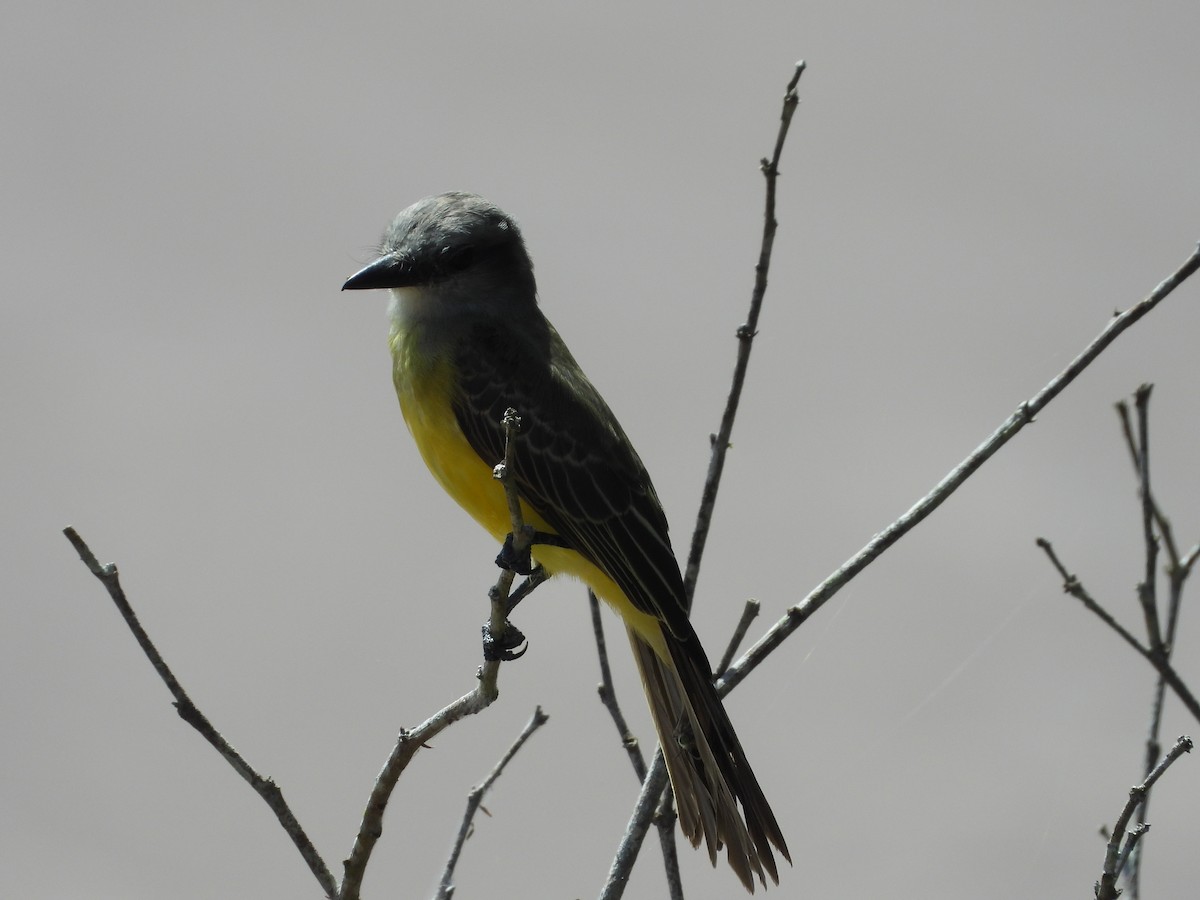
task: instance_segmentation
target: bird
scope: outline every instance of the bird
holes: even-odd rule
[[[690,621],[684,583],[669,538],[667,518],[646,469],[619,422],[541,309],[531,259],[516,221],[484,197],[463,191],[424,198],[400,212],[385,231],[378,258],[347,279],[342,290],[388,289],[393,380],[403,416],[425,464],[446,492],[497,540],[504,540],[513,526],[503,487],[492,470],[505,457],[504,411],[516,410],[522,424],[511,471],[526,522],[535,529],[533,557],[548,575],[576,576],[616,612],[625,624],[675,796],[680,828],[695,848],[703,841],[714,866],[720,850],[748,892],[779,878],[775,852],[791,863],[786,841],[714,685],[711,664]]]

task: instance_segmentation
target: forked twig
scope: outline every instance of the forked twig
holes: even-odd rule
[[[340,887],[283,798],[282,793],[272,780],[259,775],[225,739],[193,703],[138,620],[120,584],[117,568],[114,564],[102,565],[73,527],[63,530],[87,567],[106,588],[133,635],[172,694],[180,716],[194,727],[267,803],[297,847],[327,897],[343,900],[358,900],[361,884],[372,850],[382,833],[383,814],[398,778],[421,746],[458,720],[487,708],[496,698],[500,659],[487,659],[479,671],[477,688],[437,712],[412,730],[402,730],[371,792],[354,846],[344,864],[344,876]],[[517,489],[509,477],[519,420],[511,409],[505,415],[506,448],[505,463],[497,467],[496,477],[503,482],[513,516],[513,550],[518,553],[527,550],[533,537],[521,520]],[[514,573],[505,569],[492,590],[489,629],[492,638],[502,641],[508,626],[506,615]]]
[[[229,743],[194,704],[140,623],[120,584],[117,567],[114,563],[100,564],[90,548],[73,527],[66,527],[64,533],[90,572],[104,585],[131,632],[174,698],[174,706],[181,717],[200,733],[269,806],[292,841],[327,896],[334,897],[337,893],[337,885],[331,873],[286,802],[280,789],[271,779],[261,776]]]
[[[778,131],[772,156],[760,162],[766,185],[763,231],[753,290],[746,320],[736,331],[738,350],[730,391],[717,434],[713,435],[710,461],[684,575],[685,596],[689,607],[693,598],[736,415],[745,381],[752,346],[765,293],[777,223],[775,215],[777,182],[782,151],[799,98],[796,89],[807,64],[802,60],[797,63],[785,90]],[[658,806],[668,780],[662,754],[659,750],[643,782],[643,788],[600,895],[603,900],[616,900],[623,892],[656,808],[661,809],[660,824],[673,826],[673,818],[664,821],[663,815],[671,810],[670,799],[665,797]],[[672,897],[677,897],[675,884],[671,877],[674,839],[669,845],[663,843]]]
[[[462,822],[441,879],[436,896],[437,900],[451,900],[454,892],[453,878],[455,869],[465,843],[473,829],[473,822],[475,815],[481,807],[483,798],[492,785],[499,777],[507,765],[533,733],[548,721],[548,717],[539,706],[520,734],[496,765],[481,783],[470,791]]]
[[[1167,658],[1144,645],[1123,626],[1101,605],[1095,600],[1083,586],[1078,577],[1068,571],[1058,558],[1049,542],[1043,538],[1038,538],[1036,543],[1047,555],[1064,580],[1063,591],[1078,599],[1156,669],[1165,682],[1169,685],[1192,715],[1200,722],[1200,703],[1170,664]]]
[[[717,686],[722,697],[737,686],[814,613],[879,556],[933,512],[980,467],[1028,424],[1096,359],[1116,338],[1157,306],[1200,267],[1200,248],[1195,248],[1190,256],[1146,297],[1124,312],[1118,313],[1081,353],[1040,391],[1024,403],[975,450],[895,522],[882,531],[795,606],[721,676]],[[642,802],[648,793],[657,797],[668,781],[659,755],[652,765],[636,808],[620,844],[600,900],[614,900],[620,896],[638,850],[633,845],[642,842],[649,819]],[[1181,683],[1169,667],[1159,668],[1173,688]]]
[[[979,468],[1027,425],[1094,361],[1121,334],[1151,311],[1200,267],[1200,248],[1196,248],[1177,270],[1159,284],[1149,295],[1127,310],[1117,314],[1071,363],[1009,417],[975,450],[902,516],[874,537],[798,604],[788,609],[784,617],[778,622],[732,666],[722,679],[719,688],[725,694],[739,683],[814,613],[879,556],[922,521],[947,499]]]
[[[750,626],[761,610],[761,603],[757,600],[752,598],[747,600],[743,608],[742,614],[732,634],[729,642],[723,654],[714,671],[714,675],[721,676],[728,668],[741,645]]]
[[[718,431],[712,438],[711,455],[684,576],[685,594],[690,604],[694,595],[702,557],[710,528],[718,490],[749,363],[750,355],[765,294],[777,224],[775,215],[777,182],[781,155],[799,99],[796,89],[807,64],[802,59],[796,65],[792,76],[786,87],[774,150],[770,159],[763,158],[760,164],[765,180],[765,201],[763,229],[758,262],[755,268],[755,280],[746,321],[737,328],[738,349],[730,391]]]
[[[594,635],[601,672],[601,682],[598,686],[598,695],[613,721],[622,745],[628,753],[633,770],[640,783],[645,780],[647,769],[640,743],[629,727],[617,699],[607,652],[607,645],[598,599],[589,588],[588,595]],[[659,809],[655,817],[668,887],[668,896],[673,900],[682,900],[683,896],[674,826],[676,819],[673,808],[669,807]],[[664,793],[664,801],[671,795]]]
[[[646,763],[638,740],[629,728],[616,697],[607,650],[607,644],[597,596],[588,588],[589,605],[601,674],[601,681],[597,688],[598,695],[613,721],[623,748],[627,751],[635,774],[640,782],[646,776]]]
[[[382,834],[383,814],[400,775],[422,746],[455,722],[486,709],[498,696],[497,682],[501,658],[499,654],[485,653],[485,660],[477,675],[478,683],[475,689],[447,706],[411,731],[402,730],[371,792],[355,842],[346,863],[340,900],[358,900],[363,876],[375,845]],[[525,526],[520,508],[519,493],[511,475],[520,419],[515,410],[507,409],[502,422],[505,433],[505,460],[494,468],[493,475],[504,487],[512,521],[512,551],[518,555],[529,549],[533,535]],[[506,616],[509,606],[509,596],[516,574],[510,569],[503,569],[495,585],[489,592],[491,609],[484,646],[502,644],[510,628]]]
[[[1134,395],[1138,413],[1138,476],[1142,513],[1142,524],[1145,547],[1144,577],[1138,588],[1138,598],[1143,610],[1146,626],[1148,645],[1155,653],[1164,654],[1164,645],[1159,620],[1156,595],[1158,544],[1154,529],[1154,504],[1151,490],[1148,413],[1151,385],[1142,385]]]
[[[1152,773],[1162,754],[1160,739],[1166,689],[1170,685],[1195,715],[1197,711],[1189,701],[1190,693],[1170,666],[1174,650],[1183,586],[1195,562],[1195,553],[1181,559],[1170,523],[1155,500],[1150,477],[1149,408],[1152,385],[1143,383],[1135,392],[1136,428],[1131,420],[1128,404],[1123,400],[1116,404],[1123,434],[1138,480],[1145,563],[1142,580],[1137,584],[1137,597],[1143,613],[1147,636],[1145,647],[1138,641],[1089,595],[1077,577],[1067,572],[1046,540],[1037,541],[1064,580],[1064,591],[1075,596],[1160,671],[1154,687],[1144,755],[1144,774]],[[1147,825],[1128,833],[1116,872],[1125,878],[1130,898],[1136,900],[1140,895],[1140,879],[1144,846],[1139,840]],[[1161,541],[1166,551],[1169,592],[1165,636],[1160,630],[1156,567]],[[1148,785],[1139,798],[1141,819],[1148,818],[1150,794]]]
[[[1121,872],[1142,835],[1148,830],[1149,826],[1143,823],[1127,834],[1127,828],[1130,820],[1152,786],[1165,772],[1170,765],[1184,753],[1192,751],[1193,740],[1185,735],[1180,737],[1172,748],[1145,778],[1144,782],[1130,789],[1129,797],[1109,836],[1101,878],[1095,885],[1096,900],[1116,900],[1120,893],[1116,885]]]

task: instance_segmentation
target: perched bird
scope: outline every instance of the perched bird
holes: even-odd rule
[[[749,892],[767,876],[779,882],[773,847],[790,862],[785,840],[713,684],[711,666],[688,617],[684,586],[668,535],[668,524],[646,469],[617,420],[539,308],[532,264],[515,221],[477,194],[453,192],[420,200],[398,215],[385,233],[380,257],[347,280],[343,290],[389,289],[393,377],[402,412],[427,467],[449,495],[500,541],[512,528],[503,486],[493,477],[493,466],[504,458],[503,414],[508,407],[518,411],[522,424],[513,470],[526,522],[548,538],[532,547],[534,559],[549,573],[577,576],[620,615],[626,626],[674,790],[681,828],[695,847],[703,838],[714,865],[720,848]]]

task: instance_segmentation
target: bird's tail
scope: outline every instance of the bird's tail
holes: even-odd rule
[[[704,840],[714,866],[719,852],[724,846],[729,863],[749,892],[755,891],[755,876],[765,887],[767,874],[777,885],[778,872],[771,844],[791,863],[789,852],[773,813],[757,781],[713,683],[709,665],[694,634],[687,644],[663,629],[669,659],[662,659],[644,639],[630,628],[630,638],[674,792],[681,828],[694,847]]]

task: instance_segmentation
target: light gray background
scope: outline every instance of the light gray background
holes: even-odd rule
[[[454,188],[484,192],[520,219],[536,262],[544,306],[637,442],[685,549],[753,278],[762,204],[757,162],[773,144],[781,91],[797,58],[810,62],[784,162],[772,280],[700,586],[696,624],[715,656],[747,595],[765,607],[755,635],[920,496],[1105,326],[1182,261],[1199,235],[1198,6],[1194,3],[776,3],[150,4],[10,3],[0,41],[3,316],[0,356],[3,389],[0,854],[4,894],[21,898],[318,897],[317,887],[263,805],[180,719],[111,605],[59,532],[74,523],[104,560],[116,559],[141,617],[199,704],[257,767],[277,779],[331,866],[340,871],[370,785],[396,733],[472,686],[495,548],[422,471],[391,394],[383,294],[338,294],[393,214],[420,196]],[[1087,897],[1100,868],[1099,824],[1112,821],[1140,770],[1150,670],[1070,597],[1032,542],[1042,534],[1130,626],[1141,557],[1135,490],[1111,403],[1152,380],[1157,489],[1186,544],[1197,539],[1198,285],[1190,284],[1126,337],[947,505],[826,607],[730,700],[731,711],[795,852],[775,897]],[[589,897],[601,882],[638,788],[594,693],[597,672],[581,589],[547,586],[519,616],[532,650],[502,672],[500,704],[441,737],[400,784],[366,886],[368,897],[422,897],[431,890],[471,787],[541,703],[552,717],[490,796],[459,872],[459,896]],[[1153,898],[1195,893],[1200,760],[1184,759],[1153,801],[1145,886]],[[738,897],[734,876],[684,848],[689,898]],[[639,735],[651,731],[613,618],[619,685]],[[1199,687],[1197,615],[1185,610],[1178,667]],[[661,897],[661,868],[651,846],[627,896]],[[1171,701],[1163,737],[1197,728]]]

